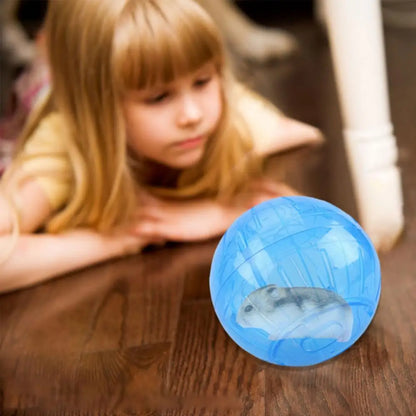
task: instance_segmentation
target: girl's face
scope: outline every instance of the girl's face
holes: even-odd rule
[[[129,92],[123,100],[122,105],[126,123],[128,145],[136,155],[147,158],[173,168],[182,169],[193,166],[200,161],[210,136],[218,125],[222,113],[223,103],[221,81],[214,63],[207,63],[196,71],[175,80],[171,83],[154,88]]]

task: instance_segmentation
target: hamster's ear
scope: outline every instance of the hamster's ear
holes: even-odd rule
[[[268,296],[269,294],[272,298],[276,298],[279,297],[279,292],[278,288],[274,286],[270,286],[267,290]]]

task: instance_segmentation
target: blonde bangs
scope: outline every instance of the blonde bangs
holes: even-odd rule
[[[120,92],[136,89],[144,89],[167,83],[196,70],[207,62],[213,60],[217,63],[220,71],[223,61],[222,41],[214,24],[198,5],[186,1],[186,9],[181,6],[182,0],[169,0],[156,3],[151,0],[128,3],[117,26],[113,49],[113,58],[114,72],[117,76],[116,83]]]

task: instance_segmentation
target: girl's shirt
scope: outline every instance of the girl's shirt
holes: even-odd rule
[[[33,134],[26,143],[22,151],[23,161],[23,170],[35,179],[44,191],[54,212],[67,202],[71,190],[72,176],[72,171],[67,150],[65,146],[65,141],[61,139],[65,133],[65,125],[60,115],[56,112],[52,112],[42,120]]]

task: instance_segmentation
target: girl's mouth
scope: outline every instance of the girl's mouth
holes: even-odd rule
[[[176,146],[182,149],[191,149],[197,147],[199,147],[202,143],[204,139],[204,136],[200,135],[202,136],[197,136],[192,138],[186,139],[182,141],[175,143],[175,147]]]

